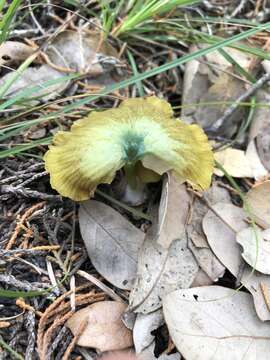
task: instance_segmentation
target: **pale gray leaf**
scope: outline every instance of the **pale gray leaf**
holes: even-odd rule
[[[154,353],[155,347],[155,342],[151,342],[153,343],[147,347],[142,353],[138,354],[138,360],[181,360],[181,355],[177,352],[169,355],[165,354],[162,354],[157,358]]]
[[[205,201],[204,201],[199,198],[195,197],[194,201],[192,204],[192,209],[190,218],[187,227],[186,227],[189,240],[188,245],[193,254],[202,270],[209,276],[212,281],[215,281],[224,274],[225,268],[217,258],[209,246],[205,235],[202,228],[202,222],[203,218],[209,209]],[[230,197],[228,191],[220,187],[214,182],[210,189],[204,193],[204,197],[208,203],[212,205],[218,202],[223,201],[230,202]]]
[[[130,307],[134,312],[148,313],[152,312],[160,308],[162,304],[162,299],[167,293],[180,288],[188,288],[192,283],[198,271],[198,265],[191,252],[187,247],[187,241],[185,237],[174,241],[168,250],[157,244],[155,237],[148,235],[145,240],[141,249],[138,262],[138,272],[135,284],[130,294]]]
[[[142,352],[145,349],[152,343],[154,339],[154,335],[152,335],[152,331],[155,330],[164,324],[164,320],[162,310],[158,310],[148,314],[137,314],[135,324],[133,330],[133,339],[136,352],[138,354]]]
[[[185,230],[185,227],[189,211],[190,199],[188,193],[184,184],[169,173],[167,173],[163,179],[163,184],[161,198],[159,207],[158,222],[159,230],[158,228],[157,240],[158,244],[162,245],[163,247],[168,248],[175,239],[179,239],[183,234]]]
[[[40,88],[30,95],[31,97],[36,96],[35,97],[39,96],[43,101],[47,101],[55,98],[59,95],[65,90],[69,83],[69,81],[61,81],[55,84],[48,86],[44,87],[43,84],[49,80],[60,79],[66,74],[64,74],[52,68],[47,65],[43,65],[39,67],[30,67],[25,70],[22,74],[11,86],[7,91],[6,96],[16,96],[19,91],[25,90],[25,88],[30,87],[38,86]],[[12,71],[4,76],[0,80],[0,87],[13,76]],[[31,101],[36,104],[39,101],[35,99]]]
[[[263,321],[270,320],[270,313],[266,304],[261,285],[263,283],[270,289],[270,277],[256,271],[252,271],[252,268],[244,263],[241,254],[241,247],[236,241],[236,233],[248,227],[248,223],[245,221],[246,215],[242,209],[230,204],[219,203],[212,207],[216,214],[210,209],[203,220],[203,228],[209,243],[214,253],[222,263],[250,292],[253,296],[255,307],[259,318]]]
[[[81,233],[89,256],[93,264],[99,273],[114,285],[122,289],[131,289],[133,283],[136,276],[138,252],[143,242],[145,234],[133,225],[115,210],[106,204],[93,200],[82,202],[79,213],[79,218]]]
[[[253,359],[268,360],[270,349],[269,324],[261,322],[258,318],[253,306],[252,298],[249,294],[218,286],[209,286],[176,291],[169,294],[164,298],[163,307],[166,322],[172,339],[179,351],[186,360],[205,360],[216,359],[220,360],[235,359],[255,360]]]
[[[270,229],[265,230],[263,231],[258,228],[255,229],[251,227],[249,227],[237,233],[236,239],[238,243],[242,246],[243,250],[242,255],[243,259],[253,268],[262,273],[270,275]]]
[[[270,181],[267,180],[255,186],[248,191],[247,196],[247,200],[251,208],[253,216],[258,224],[265,229],[270,227]]]
[[[103,62],[106,57],[111,59],[114,58],[116,62],[117,52],[107,41],[101,41],[101,34],[93,32],[91,34],[81,31],[65,30],[57,35],[49,45],[45,53],[49,56],[51,62],[56,66],[72,70],[77,72],[86,73],[93,76],[97,76],[103,74],[105,68],[102,66],[101,57],[103,57]]]

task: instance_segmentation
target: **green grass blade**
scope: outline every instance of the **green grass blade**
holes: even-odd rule
[[[239,64],[230,54],[223,49],[222,48],[218,50],[223,57],[234,66],[237,73],[241,76],[242,76],[252,83],[256,83],[256,79]]]
[[[132,30],[147,20],[152,18],[155,16],[159,16],[166,13],[170,12],[178,6],[192,5],[199,2],[198,0],[151,0],[143,3],[143,6],[139,7],[136,7],[136,11],[131,11],[126,17],[121,25],[114,34],[117,36],[126,33]]]
[[[21,2],[21,0],[13,0],[11,4],[9,6],[7,11],[4,15],[3,18],[0,23],[0,44],[5,41],[8,35],[9,29],[13,18]],[[3,6],[3,1],[1,4],[2,8]]]
[[[270,22],[264,24],[246,31],[224,40],[214,44],[206,48],[197,51],[179,58],[143,73],[139,73],[139,74],[130,78],[113,85],[106,87],[103,91],[102,89],[98,95],[94,95],[86,96],[84,99],[78,100],[71,104],[66,106],[62,109],[58,111],[51,113],[49,117],[54,118],[58,115],[63,115],[63,113],[67,113],[74,109],[77,109],[81,106],[99,98],[112,92],[126,87],[135,83],[159,74],[163,72],[185,63],[189,61],[205,55],[213,51],[232,44],[236,42],[244,39],[250,36],[255,34],[260,31],[265,30],[270,28]],[[48,120],[48,116],[35,120],[35,123],[43,121]],[[10,156],[6,152],[7,150],[0,152],[0,157]],[[33,122],[29,122],[29,127],[32,126]],[[7,154],[3,156],[3,152]],[[16,151],[17,153],[21,151]],[[24,151],[25,149],[21,150]]]
[[[1,334],[0,337],[0,346],[5,350],[10,353],[11,357],[12,355],[11,359],[24,360],[25,360],[25,358],[14,350],[2,339]],[[2,351],[1,352],[2,354]]]
[[[37,56],[37,53],[33,53],[35,54],[30,55],[19,67],[18,69],[14,71],[12,75],[0,89],[0,99],[3,98],[3,97],[7,91],[11,86],[21,75],[28,67],[34,60]]]
[[[137,68],[136,63],[132,54],[128,49],[127,52],[127,53],[131,67],[133,71],[134,76],[137,76],[139,74]],[[144,97],[145,95],[142,83],[141,81],[137,81],[136,84],[140,97]]]
[[[10,290],[0,289],[0,299],[3,298],[10,298],[14,299],[21,298],[26,298],[40,296],[46,294],[48,294],[48,291],[16,291]]]
[[[16,155],[17,154],[33,148],[39,145],[47,145],[51,143],[52,137],[47,137],[47,138],[35,141],[33,141],[28,144],[23,144],[17,145],[12,148],[5,150],[1,151],[0,154],[0,159],[3,158]]]
[[[0,11],[1,13],[3,9],[6,2],[6,0],[0,0]]]
[[[0,105],[0,111],[5,109],[12,105],[17,103],[21,100],[27,98],[33,94],[35,94],[41,89],[48,88],[51,86],[77,78],[81,76],[80,74],[69,74],[71,75],[62,76],[58,78],[49,80],[41,84],[26,88],[27,89],[18,92],[17,94]]]

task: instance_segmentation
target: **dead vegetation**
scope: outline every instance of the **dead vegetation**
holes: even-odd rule
[[[118,8],[120,1],[110,2],[107,6],[98,1],[76,3],[72,1],[20,2],[5,37],[6,27],[1,27],[0,132],[0,353],[0,359],[88,359],[95,359],[107,350],[117,350],[132,346],[129,336],[126,345],[114,339],[110,321],[104,325],[107,341],[115,340],[111,348],[99,347],[93,340],[87,345],[78,345],[80,337],[90,325],[85,313],[75,331],[68,330],[67,321],[84,309],[111,300],[129,305],[123,315],[126,332],[132,331],[133,346],[140,359],[186,360],[215,358],[221,360],[231,357],[268,359],[269,350],[270,290],[269,264],[270,184],[269,32],[270,1],[252,1],[228,2],[222,1],[187,2],[164,13],[154,13],[134,23],[132,8],[136,1]],[[149,185],[142,199],[133,207],[124,203],[122,172],[118,173],[112,185],[101,185],[94,198],[81,205],[59,195],[52,188],[42,159],[53,136],[58,130],[68,130],[74,122],[92,111],[117,107],[126,98],[150,95],[165,98],[173,107],[175,114],[188,123],[197,123],[204,128],[214,148],[216,164],[211,187],[204,193],[196,191],[189,185],[178,183],[169,173],[158,183]],[[238,35],[242,37],[226,44],[221,42]],[[5,4],[3,11],[5,15],[10,4]],[[216,49],[204,50],[216,45]],[[105,310],[97,310],[97,316]]]

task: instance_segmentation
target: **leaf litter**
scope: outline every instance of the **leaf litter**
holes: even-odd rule
[[[210,278],[213,282],[224,275],[225,268],[212,251],[202,228],[202,221],[209,208],[207,204],[214,204],[220,201],[229,201],[230,197],[229,192],[225,189],[220,187],[214,182],[209,190],[204,193],[204,199],[200,199],[197,195],[193,196],[193,200],[189,199],[192,203],[191,212],[187,226],[188,242],[188,246],[196,259],[201,269],[207,276],[206,280],[208,284]]]
[[[35,49],[32,47],[21,42],[17,41],[6,41],[0,45],[0,65],[10,65],[10,64],[23,61],[28,57],[34,53]]]
[[[121,317],[126,308],[126,305],[120,302],[108,301],[101,301],[103,302],[98,302],[82,309],[73,314],[67,322],[66,324],[71,330],[74,335],[78,333],[83,322],[85,322],[85,327],[81,332],[77,342],[78,345],[85,347],[89,347],[97,349],[102,352],[125,349],[129,347],[133,344],[131,331],[127,329],[121,321]]]
[[[212,250],[225,267],[233,274],[238,281],[239,285],[241,282],[245,288],[249,290],[253,297],[255,307],[259,318],[263,321],[270,320],[270,314],[266,299],[262,290],[262,284],[266,284],[267,287],[270,288],[270,278],[267,276],[256,271],[254,271],[252,267],[245,264],[241,255],[242,251],[240,246],[236,240],[237,234],[248,229],[249,225],[247,221],[247,216],[241,208],[229,203],[219,203],[213,206],[213,211],[210,209],[203,219],[203,228]],[[255,260],[251,266],[256,266],[256,262]]]
[[[85,202],[81,205],[79,214],[80,228],[87,252],[93,264],[100,274],[114,285],[122,289],[131,289],[134,281],[136,277],[138,256],[139,250],[144,240],[145,234],[115,210],[106,204],[94,200],[90,200]]]
[[[87,263],[91,271],[97,271],[99,278],[98,282],[104,281],[118,297],[123,299],[123,303],[104,301],[104,295],[87,293],[77,295],[75,284],[64,282],[73,289],[63,295],[68,301],[62,302],[61,297],[50,297],[52,303],[44,313],[36,312],[41,318],[39,325],[44,353],[48,358],[57,348],[58,339],[64,339],[72,344],[71,335],[62,327],[56,339],[52,339],[53,331],[69,317],[65,325],[70,326],[74,336],[73,341],[83,347],[91,347],[101,351],[125,349],[133,345],[141,360],[178,360],[183,356],[185,360],[217,358],[222,360],[231,357],[252,359],[258,356],[263,360],[269,351],[269,289],[269,200],[269,106],[255,106],[249,133],[237,140],[237,131],[246,118],[247,112],[240,105],[215,133],[213,145],[228,141],[229,147],[216,152],[216,158],[244,190],[258,228],[259,244],[255,236],[248,217],[241,206],[241,201],[220,171],[216,170],[217,177],[223,177],[214,181],[210,189],[202,195],[194,193],[190,188],[168,175],[164,177],[159,205],[151,198],[149,203],[139,205],[147,208],[153,219],[150,230],[147,223],[103,203],[93,200],[81,204],[79,214],[81,232],[91,263]],[[46,81],[77,73],[86,78],[87,91],[115,82],[113,71],[122,66],[118,59],[118,52],[107,42],[100,42],[99,32],[75,30],[73,25],[52,38],[44,50],[43,57],[39,57],[8,90],[7,97],[13,96],[28,86],[40,85],[36,100],[45,102],[69,91],[76,92],[76,88],[70,88],[71,81],[61,81],[43,89],[42,84]],[[238,97],[250,87],[249,81],[240,76],[235,67],[218,52],[212,52],[201,59],[189,61],[185,67],[182,97],[182,116],[186,121],[199,123],[208,131]],[[49,233],[41,232],[40,239],[44,239],[44,233],[54,246],[62,247],[58,253],[53,247],[54,259],[66,276],[70,259],[75,259],[75,270],[87,261],[85,253],[80,257],[77,244],[65,251],[67,242],[76,235],[66,232],[70,225],[64,222],[65,230],[57,222],[55,208],[50,223],[45,225]],[[3,43],[0,49],[2,65],[18,64],[28,58],[36,49],[18,41]],[[223,49],[246,71],[254,74],[254,64],[269,73],[269,63],[257,64],[253,56],[230,48]],[[31,230],[32,217],[21,232],[26,239],[19,247],[27,246],[30,230],[35,233],[40,224],[36,223]],[[155,351],[161,342],[158,338],[164,328],[164,314],[169,332],[163,341],[168,348],[163,351]],[[256,92],[256,103],[270,102],[267,87]],[[135,322],[128,330],[120,318],[129,313]],[[233,276],[229,283],[233,290],[219,286],[228,276],[228,270]],[[51,264],[48,268],[54,285],[60,279]],[[47,133],[37,128],[29,138],[40,139]],[[42,273],[45,279],[47,270],[42,268],[42,261],[31,268]],[[153,91],[150,83],[142,82],[147,94]],[[10,80],[11,73],[3,74],[1,84]],[[217,102],[218,106],[204,106],[206,102]],[[172,340],[178,350],[170,354],[173,345]],[[65,201],[65,205],[72,214],[72,208]],[[90,298],[95,304],[86,307]],[[38,182],[38,190],[44,186],[43,182]],[[59,227],[61,236],[59,242],[57,233]],[[55,220],[55,229],[49,230]],[[30,310],[26,307],[22,310],[26,313]],[[133,87],[132,95],[138,91]]]
[[[267,323],[263,323],[258,319],[252,304],[251,295],[241,292],[219,286],[209,286],[182,290],[178,290],[167,295],[164,300],[163,307],[165,318],[171,336],[180,353],[186,358],[192,360],[208,360],[212,358],[223,360],[230,358],[235,359],[239,359],[243,358],[251,360],[257,358],[264,360],[268,359],[270,348],[269,326]]]
[[[56,35],[49,44],[43,53],[41,52],[40,60],[43,64],[39,66],[34,66],[28,67],[16,81],[12,83],[6,94],[7,97],[14,96],[20,91],[28,87],[32,87],[37,85],[41,88],[34,94],[40,98],[34,102],[53,100],[68,88],[70,84],[70,80],[65,80],[64,76],[71,73],[87,76],[88,80],[88,85],[94,88],[100,87],[114,83],[115,80],[111,77],[111,72],[119,62],[116,51],[109,43],[102,41],[100,33],[95,32],[89,33],[78,31],[65,30]],[[34,52],[33,48],[20,42],[6,42],[0,48],[0,56],[3,52],[2,59],[11,58],[12,61],[23,61]],[[0,79],[0,85],[3,85],[12,78],[13,72],[9,72]],[[49,79],[60,80],[49,87],[42,85]]]
[[[197,347],[201,346],[207,350],[204,355],[208,360],[215,348],[221,360],[227,358],[227,346],[232,355],[240,358],[245,354],[250,358],[254,357],[257,346],[253,344],[254,335],[258,337],[256,341],[262,344],[262,357],[269,345],[266,333],[267,325],[261,325],[260,321],[270,320],[270,314],[263,285],[270,289],[270,280],[268,276],[268,230],[264,231],[265,246],[260,248],[257,260],[253,228],[249,227],[247,216],[241,207],[233,205],[229,192],[214,182],[202,199],[187,191],[187,187],[168,173],[163,179],[161,196],[158,208],[152,207],[152,224],[145,234],[112,208],[104,204],[91,200],[81,205],[79,216],[81,231],[90,259],[100,274],[118,288],[131,290],[129,296],[129,305],[126,313],[137,313],[132,332],[136,353],[144,359],[155,359],[154,353],[155,337],[152,332],[163,324],[163,311],[170,335],[180,353],[188,360],[197,358]],[[259,178],[268,174],[259,152],[253,139],[246,152],[238,149],[229,148],[215,153],[216,158],[230,175],[237,178]],[[225,268],[235,276],[235,287],[241,283],[252,295],[212,285],[224,276]],[[267,217],[268,207],[258,204],[260,194],[254,194],[255,187],[246,195],[260,225]],[[209,88],[209,96],[217,91],[215,99],[224,100],[221,90],[225,80],[232,86],[229,75],[218,76],[216,84]],[[229,320],[232,334],[237,340],[226,340],[226,328],[220,325],[219,318],[225,325]],[[251,312],[243,325],[238,324],[244,313],[252,308],[254,302],[256,311]],[[202,334],[194,343],[192,338],[199,335],[193,325],[194,321],[199,323]],[[228,93],[226,100],[233,100],[240,90],[235,79],[235,95]],[[234,133],[235,119],[240,117],[236,112],[231,119],[230,136]],[[194,307],[198,294],[204,298],[202,305]],[[262,199],[268,195],[266,183],[266,191],[261,190]],[[221,114],[217,113],[212,115],[213,123]],[[201,119],[207,118],[209,114],[200,114]],[[210,308],[206,313],[203,308],[209,304]],[[258,336],[257,328],[261,334],[264,342]],[[205,336],[210,330],[214,335]],[[184,305],[176,302],[184,300]],[[245,332],[247,322],[249,331]],[[218,169],[216,175],[222,175]],[[131,258],[126,253],[131,251]],[[200,288],[192,288],[199,284]],[[209,311],[214,318],[209,317]],[[128,243],[127,248],[122,247]]]
[[[144,314],[140,313],[137,314],[136,319],[133,330],[133,338],[135,350],[137,354],[141,353],[153,343],[155,339],[155,335],[152,335],[153,330],[155,330],[161,326],[164,322],[163,314],[161,309],[155,311],[148,314]]]
[[[181,288],[187,288],[192,284],[198,271],[198,267],[197,263],[188,247],[186,232],[184,230],[184,226],[188,213],[189,205],[189,198],[184,185],[174,179],[168,174],[164,179],[160,204],[151,228],[147,233],[139,254],[137,276],[135,284],[130,295],[130,308],[136,312],[149,313],[154,311],[162,306],[162,299],[164,295],[171,291]],[[173,197],[172,191],[178,184],[178,189]]]
[[[248,228],[243,230],[237,233],[236,241],[241,245],[243,249],[242,256],[243,258],[251,267],[264,274],[270,274],[270,264],[268,260],[270,255],[270,229],[263,230],[257,229],[255,235],[253,227]]]
[[[254,217],[256,221],[262,228],[266,229],[270,227],[270,210],[269,206],[270,200],[270,182],[269,180],[257,184],[248,191],[246,196]]]

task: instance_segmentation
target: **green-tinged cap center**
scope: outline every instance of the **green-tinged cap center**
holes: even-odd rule
[[[124,136],[123,141],[124,159],[127,164],[134,164],[144,156],[145,152],[144,137],[141,135],[128,132]]]

